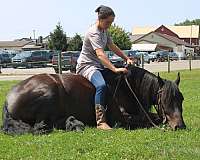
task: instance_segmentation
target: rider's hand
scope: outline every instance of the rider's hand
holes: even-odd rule
[[[128,70],[126,68],[115,68],[115,73],[126,73],[124,74],[128,73]]]
[[[127,61],[128,66],[129,65],[133,65],[134,63],[134,61],[132,59],[128,58]]]

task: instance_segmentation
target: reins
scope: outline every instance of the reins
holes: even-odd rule
[[[140,108],[143,112],[151,124],[155,127],[159,129],[162,129],[160,127],[153,122],[149,115],[144,108],[137,97],[135,93],[131,87],[130,83],[129,83],[126,75],[124,75],[124,78],[127,85],[131,92],[135,98],[140,107]]]
[[[129,82],[128,83],[127,75],[123,74],[122,74],[119,79],[118,81],[113,95],[113,100],[115,96],[118,88],[119,88],[119,85],[122,79],[122,77],[123,77],[129,89],[139,105],[141,110],[142,110],[145,115],[151,124],[155,127],[161,130],[163,130],[163,128],[161,128],[153,122],[151,118],[144,108],[139,100],[136,95],[131,86]],[[155,108],[157,112],[159,116],[159,109],[156,109],[157,108]],[[158,108],[159,108],[159,104],[158,103]],[[162,110],[162,107],[161,108]]]
[[[119,87],[120,81],[121,83],[122,76],[122,74],[119,79],[115,88],[114,93],[112,98],[114,99],[115,95],[116,97],[117,90]]]

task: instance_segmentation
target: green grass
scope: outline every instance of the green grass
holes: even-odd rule
[[[19,136],[10,136],[0,133],[0,159],[8,159],[12,160],[17,159],[25,159],[29,160],[34,159],[39,159],[43,160],[48,159],[83,159],[87,160],[92,159],[97,159],[108,160],[112,159],[116,160],[121,159],[133,160],[138,159],[181,159],[195,159],[200,160],[200,70],[194,70],[192,71],[180,71],[181,77],[180,89],[184,96],[185,100],[183,106],[184,111],[183,115],[187,128],[186,130],[170,131],[164,132],[154,128],[148,129],[139,129],[131,131],[120,129],[115,129],[111,131],[101,131],[94,128],[87,128],[83,133],[56,131],[48,135],[34,136],[30,134]],[[9,81],[7,82],[0,82],[0,106],[3,105],[7,91],[11,88],[11,86],[17,83],[17,81]],[[177,72],[172,72],[170,73],[160,73],[161,77],[175,81]]]

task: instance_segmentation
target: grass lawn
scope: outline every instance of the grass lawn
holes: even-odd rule
[[[125,160],[146,159],[167,159],[165,160],[174,159],[184,160],[193,159],[200,160],[200,70],[193,70],[191,71],[180,71],[181,77],[180,87],[185,99],[183,106],[183,115],[187,128],[186,130],[170,131],[171,130],[164,132],[154,128],[148,129],[139,129],[130,131],[121,129],[115,129],[111,131],[101,131],[94,128],[87,128],[83,133],[56,131],[47,135],[35,136],[28,134],[20,136],[10,136],[0,133],[0,159],[8,159],[12,160],[19,159],[35,160],[39,159],[43,160],[56,159],[83,159],[87,160],[92,159],[97,159],[108,160],[112,159],[116,160],[121,159]],[[17,83],[17,81],[0,81],[0,111],[4,102],[7,91],[11,88],[11,86]],[[174,80],[176,79],[177,72],[166,73],[162,72],[160,76],[167,79]],[[2,124],[1,119],[0,120],[0,124]]]

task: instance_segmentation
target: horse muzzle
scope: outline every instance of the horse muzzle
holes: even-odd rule
[[[168,115],[167,117],[167,122],[169,125],[173,130],[182,129],[186,129],[186,126],[184,122],[182,117],[178,118],[177,117],[175,118],[170,118]]]

